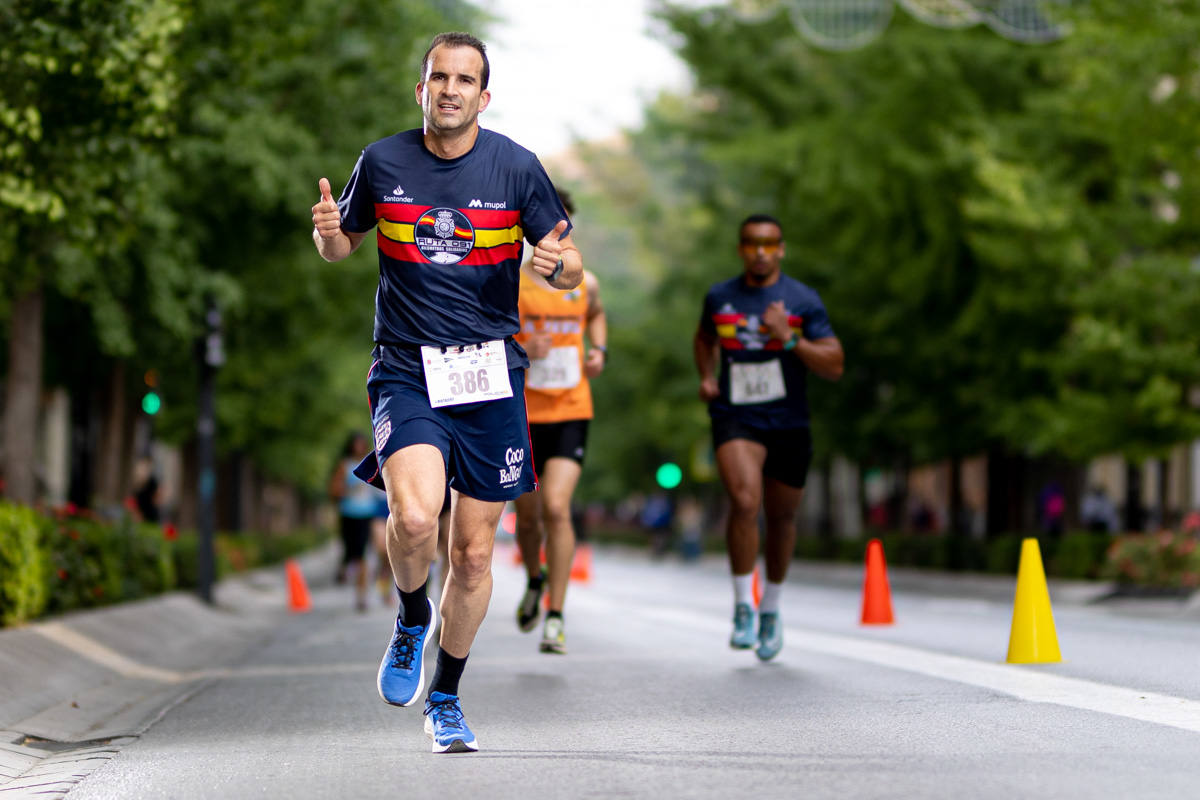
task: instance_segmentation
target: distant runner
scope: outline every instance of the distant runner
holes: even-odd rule
[[[694,356],[700,379],[699,397],[709,404],[717,466],[731,505],[726,534],[734,588],[733,649],[756,648],[756,655],[764,661],[775,657],[781,649],[780,596],[795,544],[795,522],[812,454],[806,386],[808,371],[831,381],[842,377],[844,354],[817,293],[779,270],[785,250],[781,223],[767,214],[747,216],[739,227],[739,251],[744,267],[744,274],[712,286],[706,296],[694,344]],[[766,577],[756,635],[753,601],[753,574],[759,547],[758,515],[764,505],[766,520]]]

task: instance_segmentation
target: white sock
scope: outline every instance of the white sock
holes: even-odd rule
[[[765,582],[759,609],[761,613],[779,613],[780,601],[783,584],[779,583]]]
[[[733,580],[735,604],[746,604],[753,607],[753,573],[749,573],[745,575],[733,575]]]

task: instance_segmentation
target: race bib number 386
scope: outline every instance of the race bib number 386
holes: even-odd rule
[[[730,401],[736,405],[742,405],[768,402],[786,397],[786,390],[780,361],[776,359],[754,363],[730,363]]]
[[[432,408],[512,397],[512,390],[509,380],[504,342],[499,339],[475,345],[454,346],[447,348],[424,346],[421,350],[429,400]]]

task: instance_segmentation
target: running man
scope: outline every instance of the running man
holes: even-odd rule
[[[706,296],[694,344],[694,356],[700,379],[699,397],[709,405],[718,470],[731,503],[726,536],[734,588],[734,618],[730,646],[737,649],[756,647],[756,656],[765,661],[775,657],[782,647],[782,628],[779,617],[780,598],[796,539],[795,522],[812,453],[805,375],[810,372],[832,381],[842,376],[844,355],[817,292],[780,271],[785,249],[781,224],[769,215],[757,214],[747,217],[740,226],[739,252],[744,266],[744,274],[712,286]],[[758,515],[764,505],[766,521],[765,553],[766,575],[756,636],[752,593],[753,575],[759,547]]]
[[[571,499],[581,474],[589,422],[594,415],[589,380],[602,373],[606,360],[607,326],[596,277],[585,269],[582,286],[569,292],[556,291],[527,263],[522,267],[519,304],[522,332],[517,338],[528,352],[531,364],[526,374],[525,393],[534,468],[539,488],[516,499],[517,540],[528,577],[527,587],[516,612],[518,628],[526,633],[537,626],[543,592],[548,586],[549,602],[540,648],[541,652],[566,654],[563,611],[576,543],[571,514]],[[558,195],[569,216],[575,212],[568,193],[560,189]],[[541,568],[540,553],[544,542],[549,574]],[[585,333],[590,346],[584,350]]]
[[[534,246],[531,268],[558,289],[571,290],[582,281],[583,261],[570,235],[570,223],[545,172],[535,155],[501,135],[478,127],[477,116],[489,106],[489,67],[484,43],[468,33],[442,33],[435,37],[423,57],[415,94],[424,116],[423,128],[399,133],[366,146],[336,204],[327,179],[319,179],[321,198],[312,208],[315,246],[326,261],[344,260],[376,227],[380,280],[376,296],[374,362],[368,376],[375,449],[355,470],[362,479],[384,483],[390,508],[387,548],[402,607],[378,673],[378,689],[385,702],[403,707],[416,703],[425,685],[423,652],[436,615],[426,587],[447,483],[454,492],[449,548],[449,573],[440,602],[441,624],[436,666],[425,702],[425,728],[435,752],[475,751],[479,745],[463,718],[458,683],[491,595],[494,533],[505,503],[534,488],[524,403],[525,352],[512,338],[519,331],[518,292],[523,238]]]

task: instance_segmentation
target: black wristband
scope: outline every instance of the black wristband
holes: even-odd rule
[[[562,274],[565,265],[562,259],[559,259],[558,263],[550,275],[546,277],[547,282],[552,283]]]

